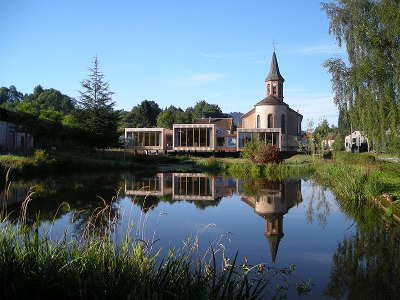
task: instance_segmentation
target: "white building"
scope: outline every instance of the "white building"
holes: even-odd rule
[[[345,150],[348,152],[363,152],[368,150],[368,139],[362,132],[358,131],[355,131],[349,135],[345,137]]]

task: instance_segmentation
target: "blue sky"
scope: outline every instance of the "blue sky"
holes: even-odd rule
[[[202,99],[220,105],[224,112],[240,111],[246,112],[265,96],[264,80],[270,64],[274,39],[280,70],[285,79],[284,101],[304,115],[303,129],[306,125],[306,120],[311,118],[316,122],[324,116],[332,123],[337,124],[337,111],[332,101],[330,77],[321,64],[328,58],[334,56],[344,56],[344,50],[336,48],[334,39],[328,34],[328,21],[324,12],[320,10],[320,0],[294,1],[207,1],[82,1],[67,1],[45,0],[38,1],[0,0],[0,86],[14,85],[24,93],[30,92],[38,83],[47,88],[55,88],[73,97],[77,97],[81,79],[87,78],[89,66],[94,55],[99,57],[101,67],[115,94],[116,107],[129,110],[144,99],[156,100],[162,107],[173,105],[185,108]]]

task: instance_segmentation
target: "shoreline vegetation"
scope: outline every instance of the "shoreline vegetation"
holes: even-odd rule
[[[104,206],[95,210],[82,235],[70,237],[66,232],[62,240],[52,241],[47,232],[40,228],[39,215],[33,226],[25,224],[24,214],[29,201],[29,196],[21,206],[21,216],[18,222],[9,220],[5,211],[0,211],[2,222],[0,231],[0,283],[4,288],[0,294],[3,298],[14,299],[33,295],[44,298],[62,294],[61,298],[94,299],[116,298],[137,299],[253,299],[273,298],[294,289],[302,296],[311,290],[311,282],[291,282],[290,277],[294,270],[293,265],[281,270],[268,265],[249,265],[247,261],[239,262],[236,256],[230,259],[224,256],[222,251],[210,244],[204,253],[199,253],[198,247],[185,243],[185,248],[170,250],[166,256],[160,257],[160,252],[153,248],[153,243],[142,238],[135,238],[128,234],[118,246],[113,236],[113,222],[110,211],[111,205],[104,199]],[[400,217],[400,169],[397,163],[376,160],[372,154],[334,153],[326,158],[308,155],[295,155],[276,164],[254,164],[243,158],[231,158],[180,156],[153,156],[135,155],[121,151],[47,153],[42,150],[37,150],[29,156],[6,155],[0,157],[0,165],[14,176],[38,176],[40,172],[71,171],[83,170],[118,169],[153,172],[161,169],[173,171],[202,171],[212,176],[221,175],[250,178],[266,178],[270,180],[278,180],[286,178],[308,178],[331,189],[338,201],[340,207],[348,214],[368,226],[377,223],[377,208],[383,208],[387,222]]]
[[[388,217],[393,217],[396,221],[400,222],[400,168],[398,163],[380,160],[370,153],[359,154],[343,152],[332,152],[324,158],[320,156],[298,154],[284,160],[280,163],[261,164],[253,163],[244,158],[212,157],[156,155],[141,155],[117,149],[118,150],[92,151],[77,151],[48,153],[42,150],[37,150],[29,155],[0,155],[0,164],[5,174],[8,169],[13,177],[22,177],[43,176],[54,173],[85,172],[104,170],[129,170],[137,172],[205,172],[211,175],[222,175],[247,178],[266,178],[272,180],[288,178],[310,178],[323,185],[329,187],[340,201],[359,206],[375,202],[377,206],[383,209]]]
[[[360,210],[367,207],[375,206],[384,211],[386,217],[392,218],[400,224],[400,163],[377,160],[375,156],[369,153],[358,154],[343,152],[333,152],[327,158],[309,155],[296,155],[283,161],[279,164],[253,164],[244,159],[224,158],[194,158],[195,163],[205,171],[214,174],[221,174],[236,177],[261,177],[270,179],[297,178],[309,178],[324,186],[328,187],[332,190],[340,205],[355,210]]]

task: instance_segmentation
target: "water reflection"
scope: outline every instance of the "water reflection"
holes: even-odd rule
[[[123,233],[125,221],[155,208],[157,213],[166,210],[168,214],[162,222],[160,233],[161,246],[175,246],[185,238],[206,224],[217,222],[224,234],[229,231],[236,235],[231,246],[233,250],[239,249],[255,263],[271,260],[282,266],[296,264],[304,279],[320,280],[315,297],[350,298],[380,298],[394,299],[400,287],[399,274],[400,233],[385,227],[381,221],[381,216],[374,207],[350,210],[347,206],[343,208],[326,189],[315,183],[292,179],[272,181],[264,179],[242,179],[193,173],[157,173],[149,176],[115,173],[50,178],[13,183],[7,195],[3,193],[0,198],[0,205],[6,205],[10,213],[9,218],[18,222],[20,205],[33,186],[35,193],[28,207],[26,219],[28,224],[33,224],[40,212],[39,220],[44,227],[55,221],[60,236],[67,225],[76,234],[81,234],[90,222],[98,232],[109,229],[111,220],[118,228],[114,234]],[[109,208],[104,218],[93,219],[96,209],[105,203],[98,196],[104,199]],[[324,256],[324,261],[313,260],[313,255]],[[119,197],[113,198],[119,190]],[[214,238],[211,233],[206,238]]]
[[[266,224],[264,233],[268,240],[272,261],[275,263],[276,258],[280,241],[284,235],[283,226],[283,216],[288,213],[289,209],[302,201],[301,194],[301,181],[299,180],[268,181],[263,179],[258,179],[256,180],[242,181],[242,185],[248,193],[239,193],[242,195],[241,199],[243,201],[254,209],[255,213],[265,219]]]
[[[388,228],[380,221],[375,228],[367,230],[359,230],[354,234],[343,239],[338,245],[333,257],[330,280],[324,292],[328,297],[336,299],[398,299],[400,288],[400,281],[399,277],[400,271],[400,232],[399,228]]]
[[[125,179],[125,194],[128,195],[140,196],[132,200],[136,203],[140,204],[145,211],[155,207],[159,201],[155,196],[170,199],[170,202],[185,200],[191,202],[196,202],[196,206],[200,208],[204,208],[210,205],[218,205],[219,201],[222,197],[228,197],[236,194],[240,197],[242,201],[254,209],[255,213],[265,219],[265,230],[264,234],[268,241],[272,260],[275,264],[280,241],[284,235],[283,226],[283,218],[290,208],[296,205],[302,201],[301,194],[301,181],[290,179],[278,181],[271,181],[264,179],[237,179],[229,177],[216,176],[212,177],[199,173],[159,173],[152,177],[141,178],[141,177],[130,176]]]

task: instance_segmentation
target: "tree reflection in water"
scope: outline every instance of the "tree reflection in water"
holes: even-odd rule
[[[318,224],[325,228],[327,222],[327,216],[329,215],[331,208],[331,204],[328,199],[327,194],[328,190],[324,187],[313,182],[309,182],[311,193],[310,197],[307,200],[306,218],[308,223],[312,224],[314,222],[314,218],[316,217]]]
[[[378,222],[374,228],[357,230],[352,236],[344,238],[338,245],[333,257],[330,279],[330,281],[324,292],[328,296],[337,299],[345,298],[350,299],[399,299],[400,287],[400,232],[399,228],[387,228],[382,222]]]

